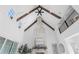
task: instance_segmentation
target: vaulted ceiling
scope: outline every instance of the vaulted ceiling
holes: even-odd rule
[[[25,14],[28,14],[27,16],[25,15],[22,19],[21,17],[20,21],[17,21],[19,22],[17,23],[22,22],[23,26],[24,26],[23,29],[27,28],[27,27],[33,23],[35,21],[36,17],[38,17],[35,12],[37,11],[35,10],[31,13],[29,15],[28,13],[35,8],[39,6],[37,5],[29,5],[27,6],[19,6],[15,7],[18,9],[16,10],[17,15],[17,19]],[[52,13],[56,14],[57,15],[62,18],[66,12],[68,8],[68,5],[40,5]],[[56,26],[61,19],[59,18],[55,18],[57,17],[53,16],[44,10],[43,9],[44,12],[42,16],[42,17],[44,20],[45,22],[46,20],[46,24],[47,22],[50,26],[51,24],[51,27],[54,27],[55,24]],[[20,8],[18,8],[18,7],[19,7]],[[18,12],[18,10],[19,10],[19,11]]]
[[[28,12],[32,10],[37,7],[39,6],[37,5],[11,5],[13,6],[8,6],[8,8],[13,8],[16,14],[15,18],[16,20],[20,17],[26,13],[30,13]],[[61,17],[62,18],[66,12],[69,6],[67,5],[41,5],[41,6],[50,11],[50,12],[55,14]],[[20,23],[21,21],[22,25],[22,28],[25,29],[26,28],[35,21],[38,16],[37,15],[35,12],[36,12],[36,10],[33,12],[27,16],[26,16],[19,21],[17,22]],[[56,26],[61,19],[59,19],[54,16],[53,16],[44,10],[43,9],[44,13],[42,15],[42,19],[43,17],[44,21],[50,25],[52,26],[50,27],[54,27],[55,24]]]
[[[40,5],[42,6],[48,10],[62,17],[63,17],[63,16],[65,13],[68,7],[68,5]],[[16,5],[14,6],[10,6],[8,7],[13,7],[14,11],[15,10],[17,17],[19,17],[26,13],[27,13],[31,10],[38,6],[39,5]]]

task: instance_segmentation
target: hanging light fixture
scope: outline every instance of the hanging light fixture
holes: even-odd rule
[[[13,18],[15,14],[15,12],[11,7],[8,12],[8,17],[9,15],[10,19],[14,19]]]

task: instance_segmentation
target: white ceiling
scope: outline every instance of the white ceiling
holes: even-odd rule
[[[68,5],[42,5],[43,7],[58,15],[61,17],[63,17],[65,13],[68,8]],[[42,17],[45,21],[53,27],[55,26],[53,25],[57,25],[61,19],[59,19],[51,15],[46,12],[45,12]],[[27,6],[17,6],[15,9],[17,14],[17,18],[25,13],[29,12],[31,10],[36,7],[38,6],[34,5],[29,5]],[[36,18],[37,16],[35,12],[32,13],[21,20],[21,22],[24,24],[21,26],[25,26],[22,28],[25,28],[29,26]],[[17,9],[17,10],[16,11],[16,9]],[[21,9],[21,10],[20,11],[20,9]]]
[[[68,5],[42,5],[43,7],[60,16],[63,17],[64,14],[64,15],[68,7]],[[15,6],[12,6],[14,9],[17,15],[18,18],[19,16],[23,15],[24,13],[28,13],[31,10],[39,5],[15,5]],[[11,6],[10,7],[11,7]]]
[[[8,6],[7,7],[7,11],[8,10],[11,8],[13,8],[16,14],[16,18],[15,16],[16,19],[26,13],[27,13],[34,8],[38,6],[39,5],[10,5]],[[63,17],[63,16],[68,8],[68,5],[42,5],[43,7],[58,15],[61,17]],[[53,27],[53,25],[55,25],[62,19],[57,19],[57,18],[51,15],[46,12],[45,12],[42,17],[45,21]],[[36,16],[35,12],[32,13],[21,20],[21,22],[23,23],[23,27],[24,25],[25,27],[29,25],[36,19],[37,15]],[[0,7],[5,7],[7,6],[1,6]],[[2,10],[1,8],[0,10]],[[32,18],[32,16],[33,16],[33,17]]]
[[[27,13],[31,10],[37,6],[39,5],[9,5],[8,8],[13,8],[15,10],[17,17],[18,17],[24,14],[25,13]],[[68,5],[42,5],[43,7],[58,15],[62,17],[66,11],[68,7]],[[2,5],[2,7],[3,7],[3,6]]]
[[[24,14],[29,12],[31,10],[37,6],[35,5],[16,5],[11,7],[15,10],[16,16],[17,18]]]
[[[65,13],[68,8],[68,5],[43,5],[43,7],[47,9],[56,14],[62,17]]]

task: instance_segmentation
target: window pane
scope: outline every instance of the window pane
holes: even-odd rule
[[[0,49],[1,49],[3,44],[5,40],[5,38],[1,37],[0,38]]]
[[[78,15],[78,14],[75,10],[72,14],[66,21],[68,25],[69,26],[73,24],[76,20],[73,18]]]
[[[7,40],[1,52],[2,54],[6,54],[10,53],[10,52],[13,42],[9,40]]]
[[[73,20],[76,21],[79,19],[79,15],[78,15],[74,17]]]
[[[75,11],[72,15],[72,17],[74,21],[74,22],[78,20],[73,18],[77,17],[78,19],[77,15],[78,17],[78,13]]]
[[[14,41],[12,48],[10,52],[10,54],[12,54],[16,53],[17,47],[18,44],[15,42]]]
[[[69,26],[73,24],[73,19],[69,19],[67,20],[66,21],[66,22],[68,25]]]
[[[67,26],[65,22],[61,25],[60,30],[61,33],[67,29]]]
[[[79,15],[75,10],[73,17],[74,22],[78,20],[79,19]]]

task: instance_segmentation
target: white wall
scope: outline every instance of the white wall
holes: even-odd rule
[[[47,53],[51,54],[52,52],[53,54],[53,48],[54,50],[53,45],[54,44],[58,43],[57,42],[56,34],[55,31],[54,31],[45,25],[44,24],[45,32],[45,38],[47,45]]]
[[[7,39],[9,39],[13,41],[21,43],[20,42],[22,41],[23,35],[23,31],[19,29],[18,29],[17,25],[18,25],[16,21],[16,17],[14,15],[14,19],[11,20],[8,15],[8,11],[10,8],[14,8],[11,6],[0,6],[0,36],[5,37]]]
[[[79,32],[75,34],[65,39],[65,41],[70,45],[67,45],[71,47],[68,48],[70,52],[77,53],[79,54]]]
[[[28,47],[31,48],[35,45],[34,44],[35,34],[34,33],[35,25],[33,25],[33,26],[28,29],[28,30],[24,32],[23,44],[28,44]]]
[[[47,48],[47,53],[53,53],[53,49],[52,45],[55,43],[57,43],[56,39],[57,41],[55,32],[48,27],[44,24],[43,24],[45,29],[45,33],[44,38],[46,42]],[[24,33],[24,39],[23,43],[25,44],[26,42],[28,44],[29,48],[32,48],[34,45],[33,46],[35,37],[34,31],[36,26],[36,24],[34,25],[30,28]]]

